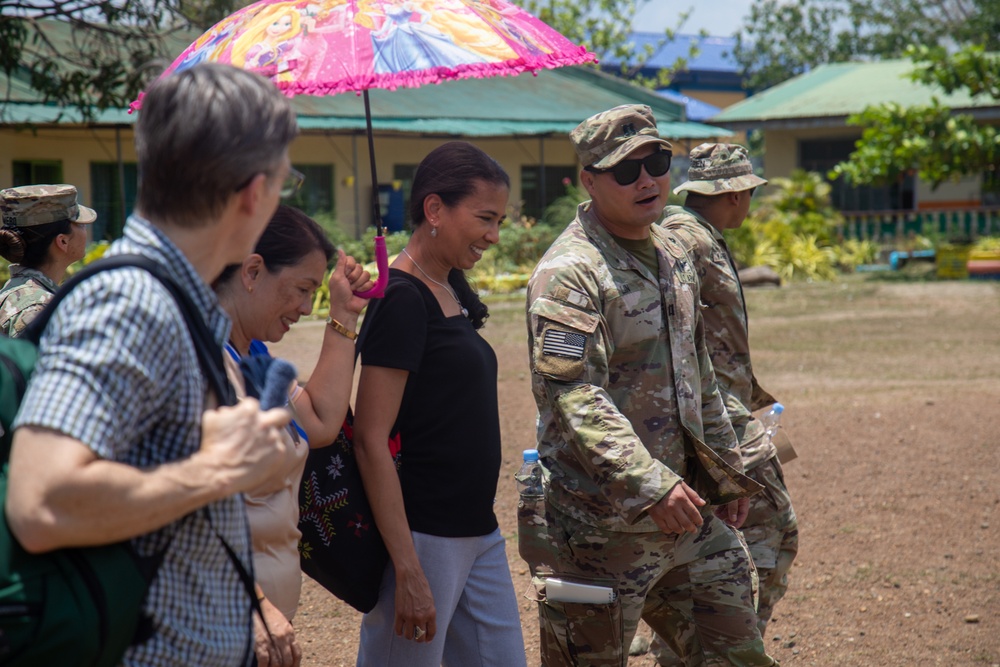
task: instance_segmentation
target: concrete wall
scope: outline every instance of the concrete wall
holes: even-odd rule
[[[5,188],[13,181],[12,162],[25,160],[40,161],[60,161],[62,165],[63,181],[77,186],[82,204],[89,204],[91,200],[90,183],[90,162],[116,162],[119,143],[123,162],[136,162],[131,128],[124,129],[119,132],[120,142],[116,141],[116,132],[112,130],[99,130],[68,128],[43,129],[18,131],[3,127],[0,131],[0,183]]]
[[[859,136],[858,130],[851,128],[809,128],[789,130],[767,130],[764,134],[765,155],[764,160],[765,178],[786,177],[799,165],[798,158],[799,140],[832,139],[841,139]]]
[[[745,91],[715,91],[696,89],[681,89],[681,94],[701,101],[723,109],[747,98]]]
[[[123,162],[136,162],[132,128],[121,129],[119,143],[113,130],[94,130],[83,128],[44,128],[33,131],[17,131],[10,128],[0,128],[0,188],[12,183],[12,162],[22,160],[61,161],[64,181],[77,186],[83,205],[91,203],[90,162],[116,162],[119,144]],[[298,137],[289,150],[293,164],[333,165],[336,218],[345,231],[352,233],[371,224],[371,181],[367,142],[364,133],[356,136],[308,131]],[[472,142],[497,160],[511,177],[511,203],[517,203],[521,197],[521,167],[541,164],[543,151],[545,164],[549,166],[577,165],[576,158],[568,139],[561,136],[540,140],[540,138],[476,138]],[[451,139],[375,135],[376,166],[380,183],[392,182],[394,165],[416,165],[430,150]],[[356,155],[358,170],[353,169]]]
[[[982,180],[980,176],[965,177],[959,181],[942,183],[937,189],[932,190],[930,184],[918,181],[916,193],[917,208],[921,209],[930,208],[949,208],[975,206],[981,205]]]
[[[765,149],[764,170],[766,179],[788,176],[798,165],[798,147],[801,140],[859,138],[860,134],[857,128],[845,127],[836,128],[802,128],[786,130],[767,130],[764,134]],[[941,184],[936,190],[932,190],[929,184],[917,181],[916,202],[918,208],[939,208],[977,206],[981,204],[981,177],[977,175],[964,178],[958,182]]]
[[[371,177],[366,135],[349,136],[311,133],[299,137],[290,150],[292,162],[296,164],[334,164],[335,198],[338,222],[346,230],[364,229],[371,224]],[[476,138],[469,141],[497,160],[509,174],[511,181],[511,204],[521,199],[521,167],[541,164],[543,152],[546,166],[576,166],[576,156],[567,138],[503,138]],[[417,165],[428,152],[451,139],[375,135],[376,169],[380,183],[391,183],[395,165]],[[352,180],[355,154],[357,155],[357,180]]]

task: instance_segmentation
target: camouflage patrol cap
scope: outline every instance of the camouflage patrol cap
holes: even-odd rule
[[[0,192],[0,213],[4,227],[28,227],[67,220],[83,224],[93,223],[97,216],[95,211],[77,203],[77,190],[74,186],[65,184],[54,185],[31,185],[5,189]]]
[[[755,175],[746,147],[735,144],[704,143],[695,148],[689,153],[690,163],[687,181],[674,189],[675,195],[686,190],[710,196],[730,192],[741,192],[767,183],[767,180]]]
[[[598,169],[607,169],[613,167],[642,145],[656,144],[669,151],[672,144],[660,138],[651,108],[645,105],[622,105],[595,115],[582,122],[569,135],[583,167],[594,167]]]

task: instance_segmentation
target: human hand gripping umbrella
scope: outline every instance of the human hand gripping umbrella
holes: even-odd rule
[[[393,89],[464,78],[486,78],[596,61],[596,57],[519,7],[502,0],[260,0],[227,16],[185,49],[161,76],[167,76],[205,61],[226,63],[268,76],[285,95],[329,95],[352,92],[363,94],[373,193],[373,215],[377,234],[374,241],[378,278],[373,288],[357,295],[363,298],[381,298],[388,281],[388,261],[377,191],[377,179],[369,96],[369,88]],[[141,107],[141,95],[131,108]]]

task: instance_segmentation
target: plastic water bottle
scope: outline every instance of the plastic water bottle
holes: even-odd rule
[[[544,495],[542,480],[542,476],[541,467],[538,461],[539,455],[537,449],[528,449],[523,451],[523,462],[521,468],[515,476],[518,490],[521,497],[540,497]]]
[[[763,414],[759,419],[765,429],[764,438],[765,443],[773,442],[773,438],[779,427],[780,417],[784,410],[784,406],[780,403],[774,403],[770,410]]]

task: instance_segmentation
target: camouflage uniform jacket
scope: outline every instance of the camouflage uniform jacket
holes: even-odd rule
[[[773,403],[774,399],[758,385],[752,369],[748,337],[748,319],[742,287],[736,268],[722,233],[692,210],[677,206],[669,206],[664,211],[663,227],[682,244],[693,263],[700,280],[701,311],[704,322],[707,345],[723,399],[740,444],[744,467],[749,470],[776,455],[773,443],[763,441],[764,428],[750,412]]]
[[[17,337],[40,312],[50,300],[59,286],[40,271],[15,264],[10,266],[10,278],[0,291],[0,332],[10,337]]]
[[[719,503],[750,495],[761,487],[743,475],[735,434],[725,412],[705,345],[702,321],[696,305],[697,279],[681,246],[657,226],[650,229],[660,268],[656,276],[615,242],[585,203],[579,207],[577,216],[543,256],[529,281],[527,310],[533,391],[539,412],[538,445],[549,502],[564,513],[587,524],[625,532],[646,532],[659,530],[645,512],[683,479],[711,502]]]

